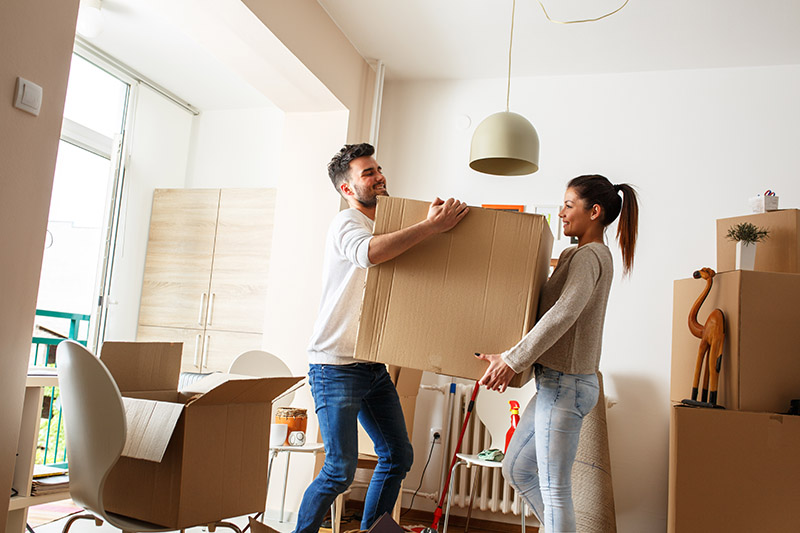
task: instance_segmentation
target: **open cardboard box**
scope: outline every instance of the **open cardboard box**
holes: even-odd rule
[[[726,329],[717,403],[729,409],[749,411],[788,412],[792,398],[800,398],[800,358],[797,353],[800,342],[800,276],[794,274],[748,271],[719,272],[713,279],[713,286],[698,315],[698,321],[703,324],[712,310],[719,307],[725,316]],[[692,335],[688,328],[688,315],[691,307],[706,286],[705,280],[689,279],[674,281],[671,376],[670,399],[677,404],[690,396],[700,340]]]
[[[266,503],[268,458],[272,400],[301,380],[301,377],[259,378],[218,373],[212,374],[192,384],[189,389],[178,391],[182,343],[105,342],[102,348],[101,359],[117,382],[125,405],[128,433],[123,455],[108,476],[104,491],[104,505],[108,511],[176,529],[211,523],[227,518],[263,511]]]
[[[673,406],[671,410],[669,460],[668,533],[749,532],[792,533],[800,531],[800,508],[797,504],[800,494],[800,455],[797,450],[800,439],[800,416]]]
[[[469,213],[453,230],[433,236],[392,260],[368,269],[361,311],[355,357],[362,360],[375,361],[462,378],[479,379],[486,369],[486,363],[474,357],[474,352],[499,353],[515,345],[535,324],[540,290],[548,275],[553,241],[551,230],[544,216],[471,207]],[[425,219],[430,203],[400,198],[378,197],[374,231],[376,235],[398,230]],[[510,385],[519,387],[531,378],[532,370],[516,376]]]

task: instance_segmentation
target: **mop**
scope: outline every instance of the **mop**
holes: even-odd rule
[[[474,406],[475,399],[479,390],[480,386],[479,382],[476,382],[468,405],[457,443],[448,472],[451,472],[457,460],[457,454],[460,450],[464,434],[466,430],[469,419]],[[442,515],[444,501],[447,496],[451,477],[452,476],[448,475],[443,489],[441,493],[437,508],[434,513],[433,521],[431,526],[422,530],[422,533],[438,533],[437,529]]]

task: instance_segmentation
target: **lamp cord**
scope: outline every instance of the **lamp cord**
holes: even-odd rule
[[[547,19],[551,22],[559,24],[570,24],[590,22],[598,21],[605,18],[610,16],[618,12],[622,9],[627,5],[629,0],[625,0],[623,4],[617,9],[599,17],[588,19],[565,21],[554,20],[550,17],[545,8],[541,0],[537,0],[542,9]]]
[[[510,112],[510,94],[511,76],[512,54],[514,26],[516,0],[512,0],[512,11],[508,60],[507,93],[506,112]],[[537,0],[547,19],[551,22],[564,25],[598,21],[608,17],[620,11],[628,4],[629,0],[625,0],[621,6],[615,10],[595,18],[577,20],[565,21],[555,20],[551,18],[547,12],[545,7],[541,0]]]
[[[511,73],[512,51],[513,40],[514,24],[514,20],[516,0],[512,0],[512,14],[511,21],[510,40],[509,45],[508,64],[507,93],[506,112],[510,112],[510,95]]]

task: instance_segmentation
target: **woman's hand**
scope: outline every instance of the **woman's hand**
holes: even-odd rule
[[[483,376],[479,381],[479,383],[491,390],[496,390],[502,393],[505,391],[509,383],[517,373],[503,361],[500,354],[486,354],[474,353],[477,357],[488,362],[489,365]]]

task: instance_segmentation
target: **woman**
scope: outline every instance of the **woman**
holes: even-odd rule
[[[622,252],[624,274],[628,274],[632,267],[638,223],[638,201],[634,189],[628,184],[614,185],[602,175],[588,175],[574,178],[569,182],[559,215],[563,224],[564,234],[578,239],[578,245],[564,250],[552,275],[542,288],[538,322],[516,346],[501,354],[475,354],[490,363],[480,383],[490,389],[503,392],[514,375],[534,365],[537,393],[526,408],[510,443],[503,464],[504,477],[525,498],[547,533],[576,532],[575,514],[572,499],[571,473],[583,419],[596,404],[599,393],[598,372],[604,319],[613,273],[612,255],[604,242],[605,228],[621,214],[617,235]]]

